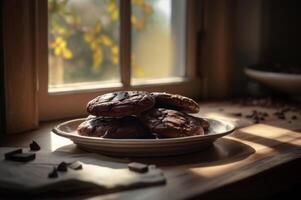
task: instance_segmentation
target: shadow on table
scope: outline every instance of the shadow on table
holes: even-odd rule
[[[226,138],[220,138],[211,146],[206,149],[199,152],[195,152],[187,154],[176,156],[152,157],[146,158],[139,157],[135,158],[134,157],[130,158],[131,161],[140,162],[150,164],[155,164],[160,167],[169,166],[177,166],[190,164],[200,166],[208,166],[221,165],[229,163],[238,161],[244,159],[255,152],[255,151],[252,147],[241,142]]]

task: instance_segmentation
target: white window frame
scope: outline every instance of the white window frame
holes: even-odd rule
[[[87,115],[85,107],[88,101],[97,96],[109,92],[123,90],[134,90],[157,91],[161,91],[180,94],[196,98],[201,96],[201,80],[197,73],[196,58],[196,47],[198,27],[196,25],[194,6],[196,0],[187,0],[186,11],[186,42],[185,53],[186,57],[185,76],[182,78],[169,78],[150,81],[138,82],[131,84],[130,55],[131,43],[131,33],[130,14],[131,9],[130,0],[120,0],[120,61],[121,83],[111,84],[96,83],[94,84],[82,85],[75,89],[64,90],[48,93],[48,35],[47,31],[48,27],[48,17],[47,0],[36,0],[36,12],[35,17],[36,27],[36,47],[38,56],[36,56],[38,85],[38,115],[40,121],[76,117]],[[182,0],[174,0],[181,6]]]

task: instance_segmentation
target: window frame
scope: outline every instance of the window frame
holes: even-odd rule
[[[196,58],[196,47],[198,27],[195,19],[196,13],[195,8],[196,0],[187,0],[186,11],[186,44],[185,53],[186,57],[185,78],[174,78],[160,79],[145,83],[139,83],[131,84],[130,56],[131,42],[131,26],[130,22],[131,10],[131,0],[120,0],[120,68],[121,84],[115,84],[110,87],[100,86],[95,85],[88,88],[83,87],[79,90],[59,91],[51,93],[48,92],[48,17],[47,0],[35,0],[35,17],[36,47],[39,56],[36,56],[37,68],[38,90],[37,94],[38,102],[38,117],[40,121],[76,117],[87,115],[85,107],[86,103],[93,98],[104,93],[122,90],[134,90],[157,91],[176,93],[192,97],[201,97],[201,80],[197,73]]]

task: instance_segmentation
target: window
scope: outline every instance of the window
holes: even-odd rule
[[[119,57],[119,29],[120,31],[119,9],[118,0],[70,0],[66,1],[58,0],[48,0],[48,53],[49,73],[48,78],[49,92],[55,91],[56,88],[65,88],[72,85],[76,87],[80,84],[89,84],[97,82],[120,82]]]
[[[108,92],[119,90],[132,90],[163,91],[191,96],[198,96],[200,92],[200,81],[196,74],[194,41],[196,36],[191,13],[186,11],[193,7],[192,1],[174,0],[84,0],[46,0],[37,2],[37,32],[39,55],[38,61],[39,65],[38,75],[39,79],[39,90],[38,94],[39,104],[39,119],[45,120],[83,115],[85,111],[85,106],[88,101],[98,95]]]

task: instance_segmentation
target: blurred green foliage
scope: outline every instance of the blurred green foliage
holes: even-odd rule
[[[91,20],[92,11],[81,9],[87,5],[81,6],[84,1],[86,5],[88,1],[70,0],[48,0],[48,13],[49,19],[48,30],[49,53],[50,59],[62,59],[64,64],[64,82],[66,83],[107,80],[113,77],[118,77],[119,73],[119,6],[117,0],[89,0],[90,7],[96,8],[98,12]],[[133,28],[133,32],[138,31],[142,31],[145,27],[146,22],[148,18],[153,12],[151,1],[147,2],[144,0],[132,0],[132,5],[140,9],[139,16],[131,15],[131,23]],[[135,65],[134,55],[132,55],[132,63],[135,67],[138,74],[143,74],[143,70]],[[50,83],[55,85],[57,83]]]

